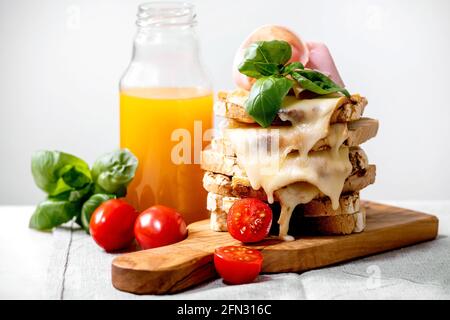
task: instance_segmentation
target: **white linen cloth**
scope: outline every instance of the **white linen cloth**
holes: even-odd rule
[[[54,234],[55,250],[50,263],[48,287],[48,297],[56,299],[210,299],[450,299],[450,206],[429,205],[417,203],[408,205],[413,209],[437,214],[440,221],[439,237],[435,240],[337,265],[300,273],[265,274],[260,276],[255,283],[236,286],[226,285],[219,279],[205,283],[186,291],[177,294],[154,296],[142,296],[121,292],[111,286],[111,262],[114,256],[103,252],[82,230],[74,231],[59,228]]]

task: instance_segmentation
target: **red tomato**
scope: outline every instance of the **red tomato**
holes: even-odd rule
[[[247,242],[247,243],[260,241],[268,235],[272,221],[272,210],[267,204],[257,199],[249,198],[245,198],[236,201],[231,207],[227,216],[227,228],[232,237],[243,242]]]
[[[231,284],[237,284],[250,283],[257,277],[261,270],[263,258],[262,254],[257,250],[239,246],[226,246],[215,249],[214,260],[215,267],[220,276],[224,279],[224,282]]]
[[[126,248],[131,244],[134,238],[133,229],[135,221],[138,216],[138,212],[129,204],[123,200],[119,199],[111,199],[101,204],[94,212],[90,221],[90,233],[97,244],[108,252]]]
[[[160,205],[155,205],[144,211],[140,214],[135,223],[134,229],[135,237],[142,249],[148,249],[167,245],[181,241],[187,236],[187,229],[186,224],[182,217],[178,212],[171,208]]]

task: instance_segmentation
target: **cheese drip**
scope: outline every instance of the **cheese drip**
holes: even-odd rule
[[[280,119],[290,121],[293,126],[285,127],[272,127],[268,129],[258,128],[243,128],[227,129],[225,133],[234,150],[239,164],[245,171],[253,189],[257,190],[262,187],[267,195],[269,203],[273,203],[275,194],[281,205],[280,223],[280,237],[286,238],[290,219],[293,211],[298,204],[309,202],[321,192],[330,198],[334,209],[338,209],[340,196],[345,180],[351,172],[352,167],[348,155],[349,151],[347,147],[342,146],[348,135],[346,124],[335,124],[330,127],[330,119],[333,113],[340,105],[341,97],[331,96],[319,99],[298,100],[293,97],[287,97],[279,114]],[[309,152],[320,139],[325,139],[330,148],[323,151]]]
[[[278,221],[279,227],[279,237],[286,241],[291,241],[295,239],[287,235],[288,231],[290,219],[295,208],[298,204],[303,203],[307,203],[311,201],[318,195],[320,191],[316,187],[309,183],[299,182],[288,186],[284,188],[277,190],[276,193],[280,202],[281,206],[280,216]]]

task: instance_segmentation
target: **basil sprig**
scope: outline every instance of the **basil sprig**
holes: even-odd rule
[[[272,41],[259,41],[252,44],[247,48],[243,60],[238,68],[241,73],[258,80],[253,85],[248,98],[245,104],[246,111],[255,121],[263,127],[268,127],[273,121],[282,105],[283,100],[295,82],[303,89],[320,95],[324,95],[337,92],[340,92],[349,98],[349,92],[335,83],[327,76],[315,70],[307,69],[299,62],[295,62],[287,63],[291,57],[292,53],[290,44],[286,41],[274,40]]]
[[[42,201],[37,207],[30,220],[29,226],[34,229],[41,230],[49,230],[73,219],[88,232],[90,218],[95,209],[103,202],[109,199],[126,196],[126,188],[133,178],[138,164],[137,158],[127,149],[120,149],[100,156],[90,170],[88,163],[73,155],[58,151],[38,151],[33,154],[31,163],[32,175],[37,186],[47,194],[46,200]]]

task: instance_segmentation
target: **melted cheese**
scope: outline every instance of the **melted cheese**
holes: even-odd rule
[[[340,98],[332,98],[312,99],[298,100],[294,97],[288,95],[284,100],[283,106],[279,114],[280,119],[284,121],[291,121],[292,127],[286,127],[280,130],[286,132],[287,139],[279,142],[285,142],[284,147],[281,152],[283,157],[293,150],[298,150],[301,157],[305,158],[309,152],[318,141],[328,135],[328,131],[330,124],[330,119],[337,105]]]
[[[281,204],[280,227],[280,238],[289,239],[287,234],[290,218],[293,211],[298,204],[309,202],[321,192],[331,198],[333,209],[338,209],[340,196],[345,180],[351,172],[352,167],[348,155],[349,151],[347,147],[342,146],[348,135],[346,124],[335,124],[330,127],[330,120],[333,113],[340,105],[341,97],[330,96],[318,99],[298,100],[293,97],[286,97],[283,107],[279,112],[279,116],[282,120],[291,122],[292,126],[287,127],[255,128],[244,128],[226,129],[225,134],[234,149],[239,164],[245,171],[253,189],[257,190],[262,187],[267,195],[269,204],[274,202],[274,193]],[[321,151],[309,152],[320,139],[324,139],[331,148]]]
[[[297,205],[301,203],[307,203],[311,201],[318,195],[320,191],[316,187],[309,183],[299,182],[278,190],[277,189],[276,193],[281,204],[281,209],[280,216],[278,221],[279,227],[279,236],[286,241],[291,241],[295,239],[287,235],[288,231],[289,224],[292,213]]]

